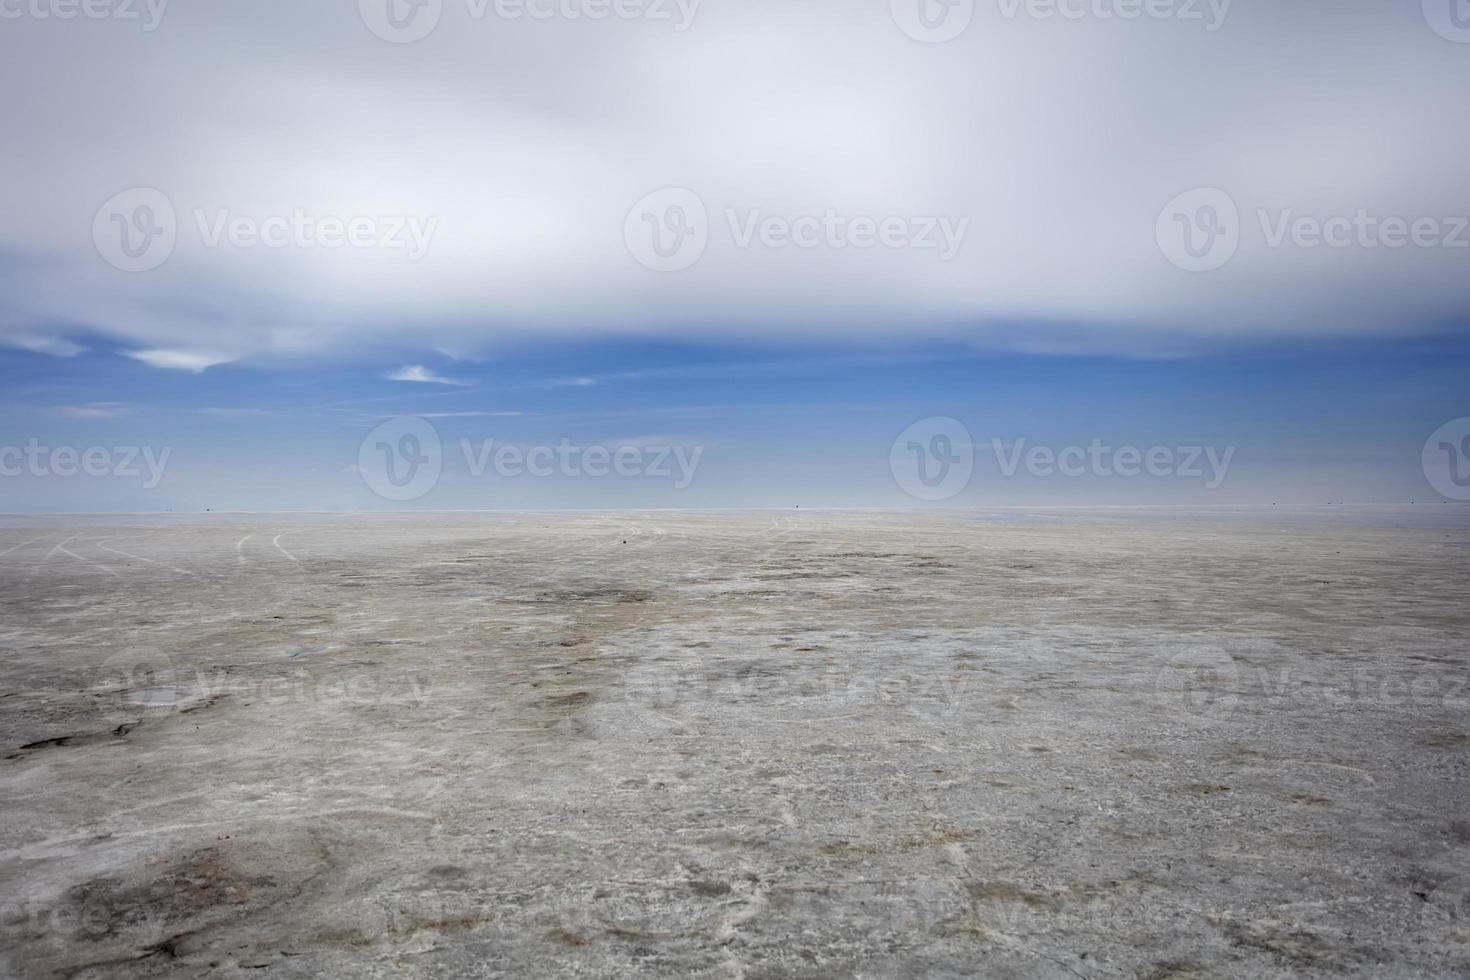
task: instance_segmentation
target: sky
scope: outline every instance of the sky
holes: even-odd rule
[[[1470,344],[1444,338],[1424,341],[1354,341],[1325,352],[1319,343],[1172,360],[981,351],[950,345],[916,349],[912,343],[834,353],[828,345],[691,345],[664,341],[532,343],[481,363],[435,361],[415,367],[451,383],[391,380],[369,351],[343,361],[289,367],[222,364],[200,373],[163,370],[98,349],[65,360],[21,350],[0,354],[0,369],[14,381],[0,398],[0,446],[106,448],[112,461],[105,473],[26,471],[2,479],[8,511],[357,511],[432,509],[947,507],[976,508],[1040,505],[1327,505],[1439,500],[1421,467],[1421,448],[1439,426],[1465,411]],[[944,452],[973,460],[968,480],[931,489],[913,482],[918,464],[897,441],[913,425],[924,448],[945,431],[934,419],[952,419],[964,427]],[[441,464],[432,484],[409,484],[407,497],[385,482],[378,442],[397,454],[407,417],[434,432],[393,462],[401,478],[435,438]],[[1089,448],[1094,440],[1113,452],[1071,474],[1024,461],[1031,449]],[[1127,447],[1169,450],[1175,459],[1154,473],[1116,474],[1116,452]],[[622,474],[583,456],[598,446],[633,451]],[[566,463],[547,457],[533,473],[530,449],[565,445]],[[125,472],[116,447],[136,447],[139,459]],[[0,458],[0,465],[28,471],[29,460]],[[496,463],[502,446],[524,454]],[[1184,458],[1195,446],[1202,456],[1192,468]],[[925,462],[937,478],[939,459]]]
[[[1469,13],[1461,2],[1174,0],[333,0],[322,1],[0,0],[0,79],[9,85],[0,168],[0,511],[327,510],[462,508],[1010,506],[1036,504],[1408,502],[1470,497],[1470,238]]]

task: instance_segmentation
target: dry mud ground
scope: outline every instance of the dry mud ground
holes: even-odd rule
[[[1470,975],[1470,660],[1467,644],[1470,531],[1463,507],[1339,516],[1087,514],[909,516],[835,513],[10,519],[0,530],[0,967],[22,977],[245,976],[1206,977]]]

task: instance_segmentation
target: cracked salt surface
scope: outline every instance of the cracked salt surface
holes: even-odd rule
[[[1038,515],[684,514],[9,519],[0,530],[0,963],[14,976],[1016,976],[1466,976],[1470,966],[1470,711],[1465,508],[1316,515],[1059,510]]]

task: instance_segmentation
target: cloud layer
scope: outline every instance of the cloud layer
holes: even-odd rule
[[[907,3],[769,2],[507,4],[441,0],[432,30],[414,43],[393,43],[385,0],[318,3],[202,1],[165,7],[154,31],[143,20],[18,18],[0,34],[0,80],[29,95],[5,108],[8,150],[0,161],[0,340],[66,356],[98,334],[146,364],[195,371],[250,356],[312,356],[382,347],[482,355],[507,338],[631,334],[884,341],[918,334],[1035,350],[1178,354],[1229,338],[1418,333],[1457,329],[1470,309],[1470,240],[1454,220],[1470,211],[1470,139],[1460,94],[1470,89],[1470,46],[1441,37],[1418,7],[1368,2],[1218,3],[1131,4],[981,0],[957,37],[932,45]],[[1176,222],[1194,250],[1222,241],[1229,260],[1202,272],[1169,236]],[[949,260],[937,246],[944,225],[965,230]],[[1185,195],[1217,188],[1235,213]]]

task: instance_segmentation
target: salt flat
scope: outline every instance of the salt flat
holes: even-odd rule
[[[1462,506],[1364,511],[1071,511],[925,515],[836,513],[10,518],[0,530],[0,961],[15,976],[986,976],[990,977],[1459,976],[1470,974],[1470,523]]]

